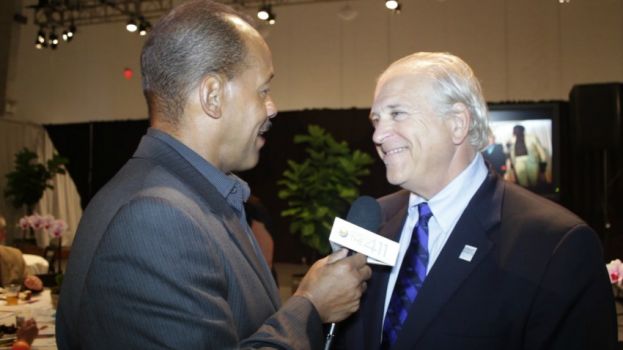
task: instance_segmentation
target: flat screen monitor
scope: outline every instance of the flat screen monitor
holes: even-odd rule
[[[490,130],[489,145],[482,153],[500,175],[507,181],[512,182],[553,200],[559,201],[560,171],[560,140],[559,136],[561,107],[561,102],[549,102],[545,103],[519,103],[489,104]]]

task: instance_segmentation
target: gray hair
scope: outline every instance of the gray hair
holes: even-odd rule
[[[141,66],[143,90],[147,103],[150,118],[153,119],[156,114],[175,126],[183,114],[188,95],[208,73],[222,74],[229,80],[236,75],[245,61],[246,53],[246,46],[239,31],[226,17],[232,15],[244,18],[230,7],[207,0],[192,0],[175,8],[158,21],[150,32],[141,54]]]
[[[487,105],[483,96],[480,84],[471,68],[462,60],[458,57],[447,53],[418,52],[394,62],[386,72],[397,66],[406,66],[414,73],[423,75],[428,77],[437,97],[441,116],[448,116],[455,102],[465,104],[471,115],[471,121],[468,134],[469,143],[477,150],[481,150],[488,145],[488,112]]]

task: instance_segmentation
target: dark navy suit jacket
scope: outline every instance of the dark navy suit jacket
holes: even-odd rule
[[[394,348],[423,350],[436,349],[461,350],[512,349],[561,349],[615,349],[617,340],[616,318],[612,291],[603,260],[600,242],[594,231],[572,213],[550,201],[501,179],[491,170],[488,176],[468,205],[427,277],[410,311]],[[338,326],[336,345],[343,349],[378,349],[381,339],[384,302],[390,268],[374,267],[360,311]],[[409,193],[403,190],[380,199],[385,218],[380,233],[397,241],[406,218]],[[459,256],[466,245],[478,248],[471,261],[461,260]]]

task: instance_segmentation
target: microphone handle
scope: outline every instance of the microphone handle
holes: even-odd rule
[[[330,350],[331,348],[332,342],[335,335],[336,322],[332,323],[331,323],[329,331],[326,337],[325,343],[324,350]]]

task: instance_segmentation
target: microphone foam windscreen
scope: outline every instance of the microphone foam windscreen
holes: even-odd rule
[[[373,198],[369,196],[359,196],[352,204],[347,215],[346,220],[371,232],[377,232],[381,224],[382,219],[381,208],[378,202]]]

